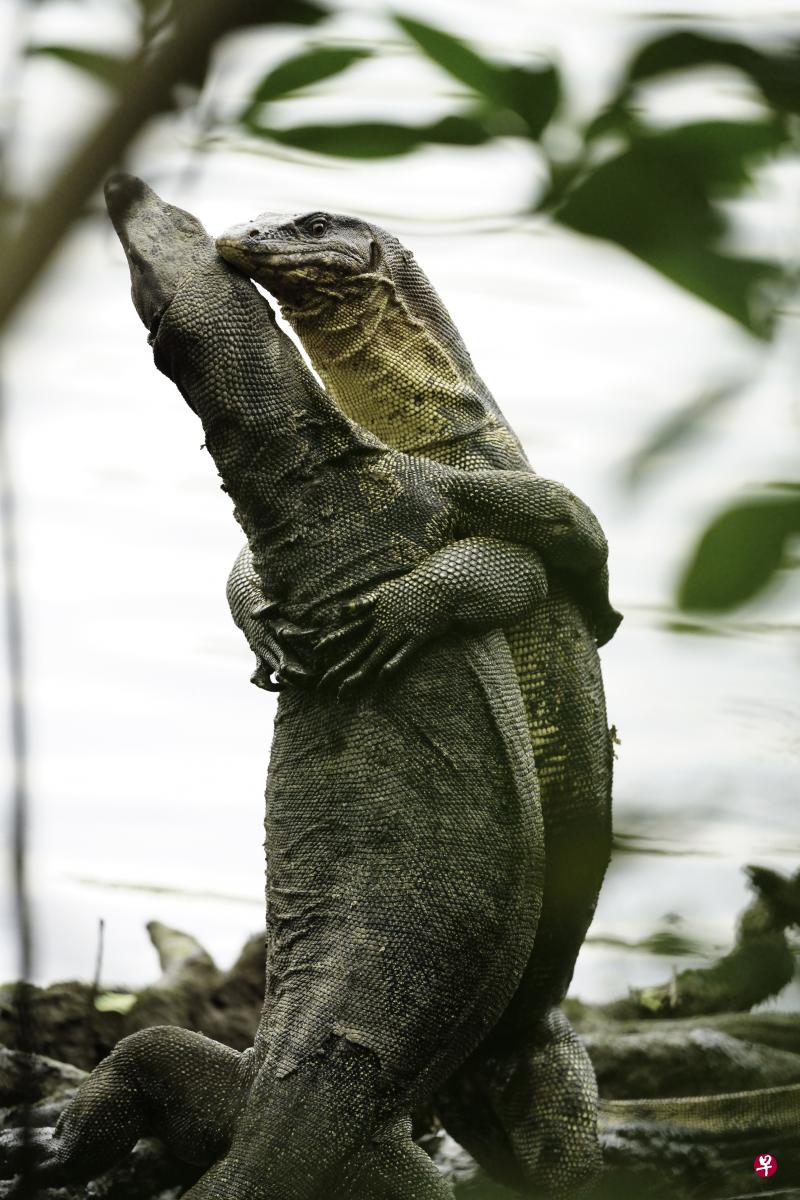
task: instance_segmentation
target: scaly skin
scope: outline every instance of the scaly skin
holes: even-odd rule
[[[596,1087],[590,1062],[565,1018],[555,1010],[568,988],[577,954],[590,923],[609,856],[612,751],[596,644],[608,640],[619,622],[602,587],[595,600],[558,571],[550,570],[548,597],[506,632],[523,695],[541,790],[546,846],[546,879],[542,914],[533,951],[517,994],[490,1038],[439,1094],[439,1107],[446,1127],[493,1176],[526,1192],[534,1184],[546,1194],[572,1195],[597,1169]],[[216,243],[222,255],[275,294],[330,393],[345,413],[395,448],[460,469],[531,470],[523,450],[473,366],[462,341],[440,299],[408,251],[391,234],[355,218],[318,213],[297,219],[265,214],[224,234]],[[368,673],[393,664],[394,641],[408,621],[397,597],[393,616],[370,630]],[[354,659],[360,665],[365,655],[357,642]],[[411,650],[425,639],[417,628]]]
[[[59,1121],[42,1163],[42,1175],[86,1175],[107,1167],[145,1133],[156,1133],[181,1156],[217,1159],[188,1194],[194,1200],[302,1200],[331,1195],[436,1200],[450,1193],[426,1155],[410,1138],[410,1112],[462,1063],[504,1010],[527,962],[539,915],[544,866],[538,791],[522,702],[505,638],[499,634],[445,636],[386,685],[342,701],[331,688],[288,687],[280,695],[267,784],[267,987],[254,1049],[241,1055],[186,1032],[160,1027],[125,1039],[92,1074]],[[150,331],[156,361],[201,419],[207,443],[249,542],[260,586],[295,625],[334,631],[347,598],[405,574],[411,582],[436,554],[470,555],[476,539],[534,542],[550,561],[581,575],[603,571],[606,542],[591,513],[562,486],[521,473],[457,472],[389,450],[351,423],[320,389],[252,284],[222,262],[196,219],[165,204],[139,180],[120,175],[107,188],[108,205],[130,263],[134,305]],[[304,650],[311,675],[339,662],[335,647]],[[541,584],[537,557],[529,577]]]

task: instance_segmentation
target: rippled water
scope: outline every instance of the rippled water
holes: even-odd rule
[[[411,246],[447,301],[483,373],[542,473],[563,479],[595,508],[609,535],[614,598],[627,620],[603,656],[610,717],[621,735],[615,792],[617,828],[634,851],[616,857],[592,933],[635,941],[676,913],[684,931],[710,947],[725,947],[746,894],[740,866],[753,861],[788,871],[798,867],[798,583],[791,575],[729,621],[676,630],[671,588],[696,531],[722,500],[747,483],[796,473],[798,322],[790,315],[777,347],[765,351],[722,318],[613,249],[513,215],[530,200],[536,168],[526,149],[511,143],[466,151],[427,150],[407,159],[358,165],[277,158],[218,147],[199,157],[190,151],[190,122],[155,130],[139,143],[128,165],[215,230],[265,209],[350,209],[383,221]],[[106,919],[104,981],[139,983],[156,969],[143,924],[152,916],[195,932],[225,964],[262,921],[262,798],[274,702],[248,684],[250,657],[227,613],[223,582],[241,539],[192,414],[154,365],[130,301],[124,259],[108,224],[98,214],[79,226],[12,332],[4,362],[20,503],[32,750],[33,852],[38,979],[86,976],[93,970],[98,919]],[[490,47],[501,53],[525,46],[559,56],[586,107],[595,103],[622,48],[652,27],[629,3],[536,5],[504,0],[492,6]],[[399,52],[386,66],[364,65],[316,99],[285,106],[288,122],[370,113],[422,119],[442,104],[440,75]],[[55,63],[33,66],[19,117],[29,136],[18,163],[32,180],[99,103],[99,92]],[[626,483],[631,457],[665,417],[701,391],[741,380],[737,399],[714,413],[690,446],[658,462],[636,488]],[[740,221],[748,244],[796,253],[797,168],[785,165],[769,174]],[[589,943],[581,955],[572,991],[588,1000],[668,976],[671,959]],[[242,38],[218,64],[220,103],[231,103],[296,35]],[[423,7],[427,18],[486,42],[483,4],[439,0]],[[689,114],[746,102],[708,78],[669,99]],[[383,38],[388,28],[372,5],[343,7],[336,29],[345,37]],[[710,6],[744,34],[767,16],[761,2]],[[51,37],[80,32],[76,7],[58,4],[49,14]],[[5,911],[0,979],[16,972],[11,915]],[[771,27],[788,31],[800,14],[783,7]],[[797,1007],[798,991],[788,990],[780,1003]]]

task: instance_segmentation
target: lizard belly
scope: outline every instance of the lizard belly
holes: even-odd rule
[[[515,1005],[523,1026],[529,1025],[532,1012],[560,1002],[570,982],[576,958],[593,913],[611,851],[611,791],[612,753],[599,660],[593,637],[577,604],[553,579],[549,595],[528,619],[506,632],[521,688],[541,791],[547,861],[543,911],[532,959]]]
[[[538,791],[523,707],[505,638],[497,633],[478,638],[450,637],[418,659],[391,684],[344,703],[325,693],[294,689],[281,694],[267,787],[267,840],[269,975],[266,1006],[257,1044],[277,1076],[289,1073],[333,1035],[364,1045],[377,1055],[395,1094],[413,1098],[432,1089],[487,1032],[508,1001],[529,956],[539,914],[544,865]]]
[[[567,588],[550,573],[550,593],[531,614],[506,633],[523,699],[540,788],[546,847],[546,872],[542,914],[530,963],[497,1033],[512,1045],[519,1036],[526,1037],[537,1014],[562,1000],[571,979],[577,955],[590,923],[611,852],[611,790],[613,757],[598,650],[585,616]],[[530,465],[513,434],[502,420],[467,436],[424,448],[425,455],[456,469],[530,470]]]

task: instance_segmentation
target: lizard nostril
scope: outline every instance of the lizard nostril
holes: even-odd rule
[[[259,230],[255,228],[248,230],[248,236],[253,237],[257,237],[259,234]]]

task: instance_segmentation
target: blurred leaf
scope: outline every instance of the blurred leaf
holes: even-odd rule
[[[94,1004],[96,1009],[101,1012],[116,1012],[124,1015],[131,1011],[137,1001],[137,995],[130,993],[117,993],[108,992],[98,994],[95,998]]]
[[[254,26],[262,28],[278,24],[311,25],[329,16],[329,12],[310,0],[271,0],[268,5],[261,0],[226,0],[216,6],[214,36],[193,59],[182,74],[182,80],[201,91],[207,76],[210,58],[215,44],[222,37]],[[191,28],[196,15],[197,0],[170,0],[171,13],[175,21],[175,36],[180,40],[182,26]]]
[[[583,134],[584,139],[587,144],[592,141],[611,134],[621,133],[631,138],[640,131],[640,124],[638,111],[630,102],[627,96],[620,96],[599,110],[595,117],[591,119],[584,129]]]
[[[225,0],[224,4],[219,5],[219,28],[220,34],[247,27],[279,24],[312,25],[330,16],[329,10],[312,0],[270,0],[270,4],[265,4],[263,0]],[[181,8],[185,10],[193,6],[197,0],[171,0],[174,9],[180,12]]]
[[[710,948],[693,938],[677,932],[673,929],[659,929],[641,939],[640,947],[655,955],[680,956],[710,956],[712,952]]]
[[[585,940],[587,944],[599,945],[638,952],[644,951],[656,955],[664,955],[672,957],[687,956],[698,956],[711,957],[712,949],[693,938],[670,929],[658,929],[640,939],[632,940],[612,935],[589,935]]]
[[[561,95],[560,77],[552,63],[539,68],[501,65],[487,60],[463,41],[449,33],[419,21],[397,16],[395,21],[428,57],[452,76],[487,100],[495,107],[514,111],[525,123],[530,137],[537,140],[556,111]]]
[[[47,56],[59,59],[112,86],[117,86],[129,62],[127,58],[78,47],[59,45],[35,45],[27,49],[28,56]]]
[[[426,126],[409,126],[379,122],[369,122],[344,125],[310,125],[274,130],[248,122],[250,131],[260,136],[267,137],[281,144],[316,153],[353,158],[380,158],[404,155],[426,143],[456,145],[479,145],[489,140],[489,134],[478,121],[468,117],[450,116]]]
[[[677,31],[657,38],[640,48],[628,66],[625,84],[630,85],[665,74],[700,66],[713,65],[728,66],[739,70],[750,78],[770,105],[780,110],[800,113],[800,56],[797,45],[780,54],[763,52],[753,47],[733,40],[717,38],[691,31]]]
[[[244,115],[249,115],[261,104],[276,100],[303,88],[341,73],[354,63],[370,56],[371,50],[354,47],[329,47],[311,49],[284,61],[268,73],[257,86]]]
[[[421,129],[424,141],[437,144],[454,145],[481,145],[491,140],[491,136],[478,119],[454,114],[440,119]]]
[[[800,492],[794,487],[773,491],[737,502],[714,519],[701,537],[679,587],[677,604],[684,609],[724,610],[748,600],[766,585],[783,563],[787,542],[800,533]]]
[[[665,620],[661,627],[668,632],[683,635],[706,637],[723,637],[729,635],[728,631],[715,625],[712,620],[706,618],[706,621],[685,619],[684,620],[674,619]]]
[[[641,255],[643,259],[673,281],[729,316],[757,337],[768,338],[774,329],[779,295],[786,282],[781,265],[767,260],[739,258],[688,245],[685,249]]]
[[[681,30],[659,36],[639,48],[630,62],[626,74],[627,80],[636,81],[652,78],[659,75],[703,65],[729,65],[750,73],[757,68],[760,53],[750,46],[728,39],[722,39],[686,30]]]
[[[779,150],[786,140],[784,122],[771,120],[755,122],[704,122],[638,136],[628,148],[584,175],[555,207],[555,220],[580,232],[616,242],[687,289],[728,314],[752,332],[764,337],[770,330],[773,314],[763,304],[764,285],[783,275],[777,263],[731,257],[711,248],[726,229],[724,216],[713,204],[714,197],[733,193],[749,182],[749,164]],[[544,198],[542,208],[553,202],[553,196]]]
[[[723,230],[723,219],[712,209],[711,196],[748,183],[750,164],[778,151],[786,143],[784,124],[772,120],[755,122],[702,122],[639,136],[626,150],[597,166],[580,180],[557,211],[557,219],[590,234],[595,232],[630,246],[636,243],[682,244],[688,236],[706,239]]]
[[[626,854],[639,856],[643,855],[665,857],[705,857],[709,852],[703,849],[689,848],[682,844],[678,844],[675,839],[663,834],[653,833],[649,831],[637,832],[625,832],[615,831],[613,837],[613,853],[615,858],[620,855]]]
[[[561,97],[561,85],[560,76],[554,65],[549,64],[540,68],[509,67],[502,70],[503,91],[506,105],[525,121],[530,136],[535,140],[539,138],[557,110]]]
[[[742,381],[728,383],[704,391],[660,422],[631,456],[625,468],[626,483],[632,487],[637,486],[650,470],[656,460],[692,438],[701,428],[707,418],[735,398],[742,390]]]
[[[730,194],[752,182],[751,166],[777,154],[787,143],[789,136],[785,122],[777,117],[758,121],[704,121],[672,128],[649,137],[650,143],[691,167],[708,188],[717,193]]]
[[[262,0],[251,0],[252,8],[253,23],[264,23],[268,21],[272,23],[286,23],[306,26],[314,24],[331,16],[329,9],[309,0],[274,0],[267,13]]]
[[[396,23],[423,52],[452,76],[470,88],[490,99],[497,101],[498,71],[494,64],[485,59],[460,39],[449,33],[413,19],[395,16]]]

